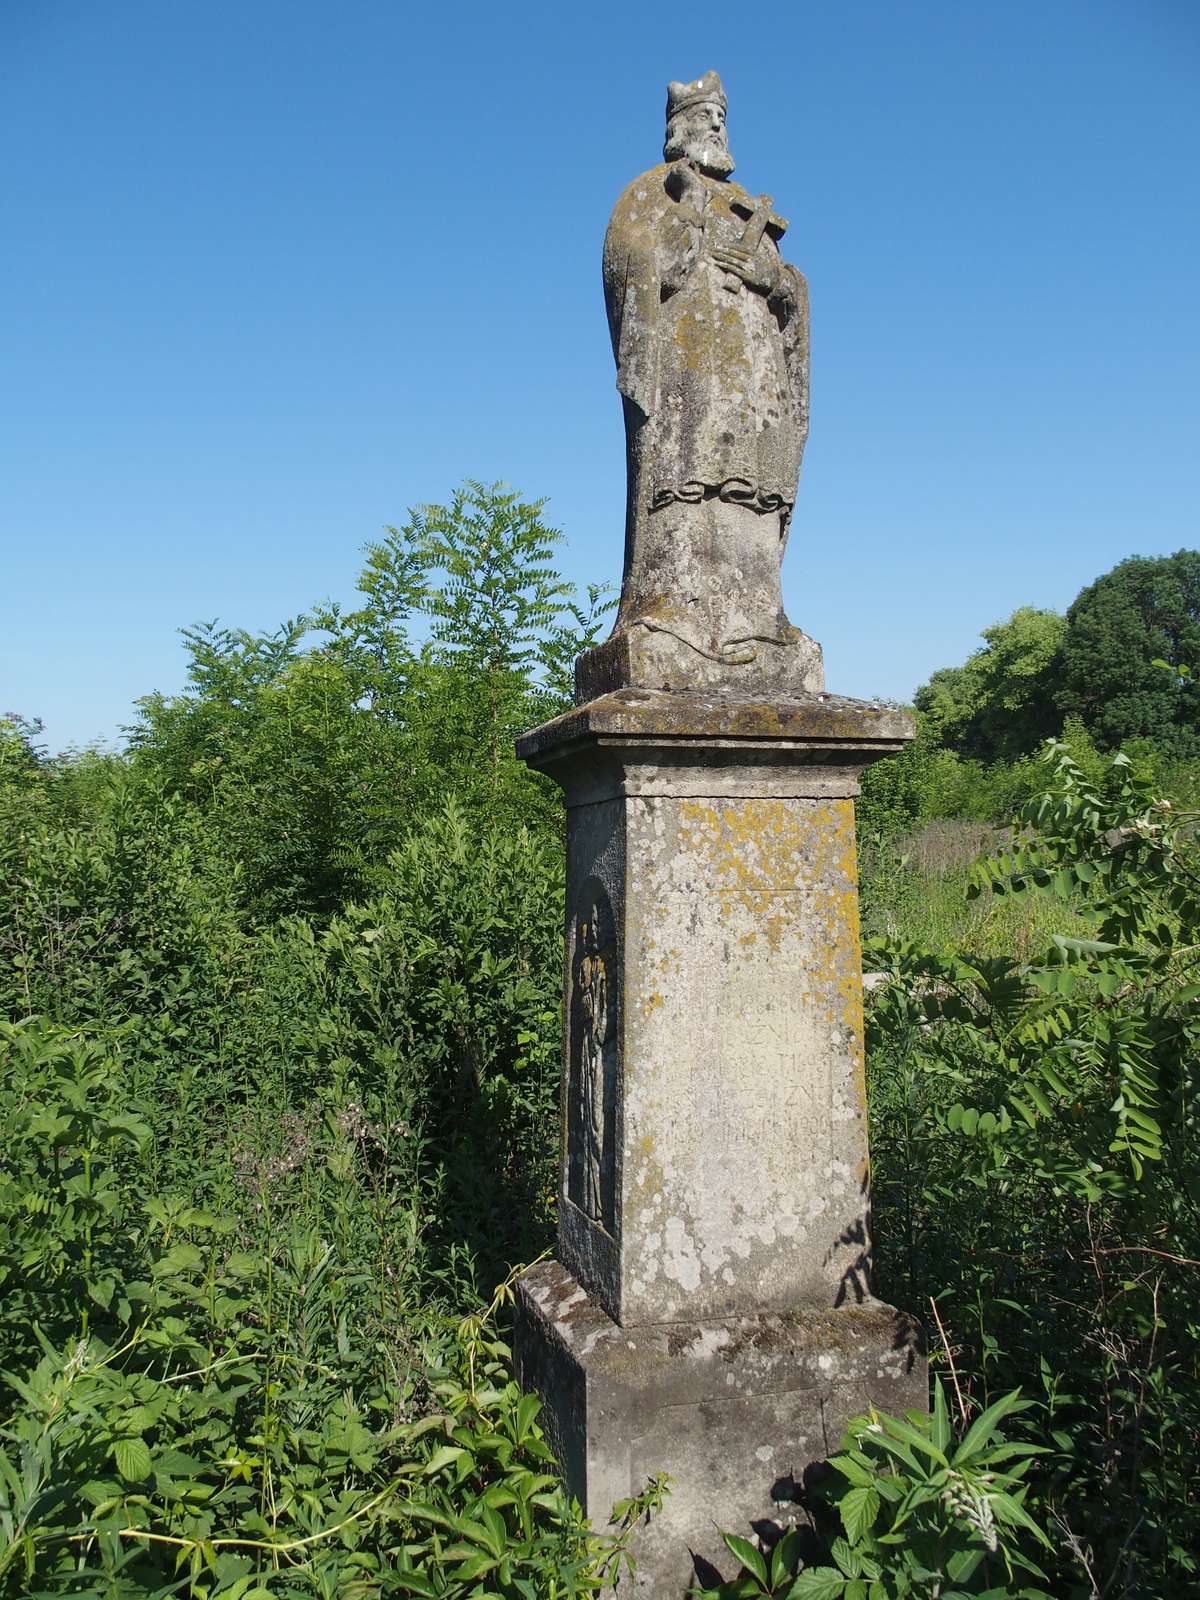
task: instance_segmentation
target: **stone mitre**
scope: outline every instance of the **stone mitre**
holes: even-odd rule
[[[727,99],[719,74],[709,70],[698,79],[690,82],[672,81],[668,86],[666,113],[668,124],[674,116],[694,105],[709,102],[719,104],[723,111],[727,109]]]

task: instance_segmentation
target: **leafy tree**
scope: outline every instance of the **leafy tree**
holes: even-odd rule
[[[1158,558],[1131,557],[1081,591],[1069,609],[1061,657],[1061,684],[1055,697],[1061,712],[1079,715],[1102,748],[1113,749],[1132,737],[1151,738],[1177,757],[1200,753],[1200,690],[1186,671],[1165,672],[1159,661],[1177,669],[1200,665],[1200,551],[1181,550],[1170,556]]]
[[[15,712],[10,712],[0,716],[0,778],[6,780],[18,769],[28,773],[37,769],[42,758],[36,742],[37,737],[42,731],[41,719],[28,719]]]
[[[455,494],[449,506],[429,505],[410,513],[409,532],[418,540],[431,571],[442,574],[442,582],[430,588],[426,605],[433,632],[432,660],[470,680],[469,703],[476,708],[475,744],[485,755],[494,790],[510,754],[512,741],[534,710],[552,716],[568,702],[562,662],[595,641],[603,606],[599,588],[590,588],[587,612],[576,604],[574,587],[563,580],[553,565],[554,550],[562,535],[541,521],[545,501],[525,502],[499,484],[487,486],[469,479]]]
[[[374,874],[417,820],[440,809],[449,794],[496,828],[558,832],[561,810],[554,787],[516,761],[512,741],[522,729],[558,714],[570,701],[570,663],[594,640],[610,603],[603,588],[591,586],[584,604],[552,564],[561,535],[542,520],[544,501],[528,502],[502,485],[468,482],[446,504],[413,507],[405,524],[368,546],[355,610],[328,603],[260,637],[206,623],[183,632],[190,659],[188,690],[180,697],[150,696],[139,703],[140,721],[130,733],[136,768],[213,816],[252,912],[264,922],[294,912],[325,918],[368,889]]]
[[[962,740],[963,732],[974,713],[978,697],[977,675],[968,663],[961,666],[938,669],[931,674],[929,681],[917,690],[914,703],[921,716],[921,726],[937,742],[956,747]]]
[[[941,669],[917,693],[916,704],[932,734],[944,744],[968,756],[987,761],[1012,760],[1032,750],[1059,727],[1054,697],[1060,649],[1067,624],[1055,611],[1022,606],[1006,622],[998,622],[983,630],[984,647],[974,652],[962,667]]]
[[[403,751],[393,726],[361,706],[362,677],[334,653],[302,649],[309,623],[303,617],[264,637],[204,624],[183,633],[191,659],[188,691],[178,697],[150,696],[139,703],[141,721],[131,732],[135,772],[192,802],[215,820],[217,837],[240,873],[246,902],[267,920],[297,910],[326,916],[358,887],[360,860],[378,823],[374,803],[389,769],[404,771]],[[399,828],[381,845],[380,856],[397,840]]]

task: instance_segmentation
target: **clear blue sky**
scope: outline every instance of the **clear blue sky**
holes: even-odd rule
[[[1064,608],[1083,584],[1125,556],[1200,545],[1200,205],[1200,6],[1193,0],[857,0],[804,4],[413,5],[371,0],[0,0],[0,141],[4,150],[0,420],[0,709],[44,716],[51,747],[115,734],[139,694],[183,685],[179,627],[201,618],[265,629],[325,596],[351,596],[362,544],[415,503],[444,498],[462,477],[499,478],[550,500],[550,517],[569,534],[564,570],[579,581],[620,578],[623,445],[598,273],[601,241],[612,202],[628,180],[660,158],[665,82],[715,67],[725,78],[737,175],[792,219],[785,252],[809,275],[813,310],[813,423],[784,580],[791,618],[824,642],[831,689],[904,698],[936,667],[964,660],[981,628],[1024,602]]]

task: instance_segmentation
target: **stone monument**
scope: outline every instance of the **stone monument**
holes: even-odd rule
[[[710,73],[668,88],[665,163],[636,178],[616,203],[604,247],[604,287],[626,425],[628,483],[623,590],[611,638],[576,663],[576,708],[519,740],[520,755],[563,787],[569,824],[558,1259],[532,1267],[520,1281],[515,1342],[520,1380],[543,1396],[543,1422],[569,1484],[596,1523],[659,1471],[675,1480],[664,1510],[639,1536],[634,1590],[675,1600],[701,1575],[730,1565],[715,1526],[767,1538],[792,1518],[805,1471],[835,1450],[846,1420],[870,1403],[892,1410],[925,1403],[925,1361],[920,1326],[871,1296],[868,1174],[853,796],[865,765],[900,750],[913,733],[906,713],[825,693],[820,647],[785,618],[780,573],[809,419],[808,300],[804,278],[779,255],[786,225],[770,198],[732,182],[721,80]]]

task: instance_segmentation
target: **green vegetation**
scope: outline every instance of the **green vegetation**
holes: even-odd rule
[[[1061,730],[1063,717],[1076,717],[1101,750],[1114,750],[1132,740],[1149,740],[1162,752],[1185,757],[1200,754],[1200,694],[1189,672],[1200,651],[1200,552],[1184,550],[1165,558],[1129,558],[1082,590],[1063,618],[1054,612],[1021,607],[1007,620],[982,630],[986,644],[959,667],[940,669],[917,693],[916,704],[934,741],[979,761],[1010,760],[1034,750],[1043,739]]]
[[[899,1600],[906,1596],[963,1593],[1037,1597],[1046,1593],[1026,1581],[1045,1579],[1042,1570],[1019,1546],[1050,1549],[1050,1542],[1024,1507],[1026,1472],[1047,1447],[1005,1440],[999,1429],[1005,1417],[1029,1408],[1016,1392],[992,1401],[956,1442],[943,1384],[935,1379],[930,1413],[909,1412],[902,1419],[872,1412],[852,1420],[840,1452],[829,1459],[830,1473],[814,1495],[815,1522],[827,1546],[828,1564],[805,1558],[812,1553],[800,1529],[789,1530],[766,1555],[740,1536],[722,1535],[743,1569],[734,1580],[700,1592],[697,1600],[752,1600],[766,1596],[789,1600]]]
[[[1069,609],[1058,672],[1060,684],[1056,698],[1061,711],[1082,717],[1102,748],[1112,749],[1132,739],[1149,739],[1177,756],[1200,755],[1200,692],[1191,681],[1189,668],[1200,656],[1200,552],[1184,551],[1156,560],[1132,557],[1084,589]]]
[[[1022,831],[974,870],[975,896],[1071,907],[1077,926],[1051,935],[1031,955],[939,954],[902,942],[876,943],[871,960],[889,974],[871,1009],[872,1126],[880,1292],[906,1306],[928,1308],[965,1413],[1018,1386],[1039,1405],[1029,1439],[1054,1448],[1030,1474],[1031,1489],[1058,1554],[1056,1594],[1183,1594],[1196,1592],[1200,1518],[1191,1441],[1198,1423],[1200,1296],[1195,1070],[1199,1044],[1200,868],[1192,818],[1181,817],[1122,756],[1095,786],[1065,751],[1052,745],[1045,756],[1048,789],[1025,809]]]
[[[445,507],[424,507],[368,551],[357,609],[321,608],[261,639],[211,625],[190,630],[188,691],[145,699],[126,754],[45,757],[30,723],[0,720],[0,1354],[0,1596],[364,1600],[387,1596],[574,1596],[609,1585],[633,1525],[667,1489],[656,1482],[608,1528],[590,1529],[557,1485],[532,1401],[516,1391],[504,1339],[513,1265],[547,1249],[553,1234],[563,876],[558,796],[512,757],[513,734],[566,704],[570,661],[603,627],[604,594],[577,597],[558,575],[542,508],[496,487],[468,485]],[[1195,1117],[1200,880],[1194,813],[1194,613],[1187,555],[1125,564],[1084,592],[1065,620],[1031,610],[988,632],[984,657],[931,682],[914,747],[871,771],[859,814],[869,968],[883,975],[868,1008],[879,1292],[925,1318],[939,1375],[931,1417],[857,1419],[795,1532],[765,1554],[738,1528],[728,1540],[744,1571],[727,1593],[867,1600],[963,1594],[1104,1597],[1200,1594],[1200,1510],[1192,1442],[1200,1425],[1200,1184]],[[1130,603],[1145,621],[1128,722],[1073,694],[1085,644]]]
[[[1053,688],[1067,623],[1057,613],[1026,607],[1017,610],[1010,619],[982,630],[986,644],[961,667],[939,669],[918,692],[917,702],[926,732],[948,746],[985,761],[1013,760],[1032,751],[1059,726]]]

